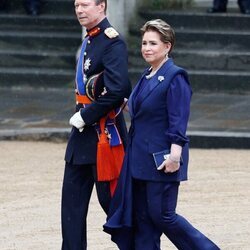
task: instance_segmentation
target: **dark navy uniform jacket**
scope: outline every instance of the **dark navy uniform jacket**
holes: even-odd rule
[[[105,86],[107,92],[105,95],[101,95],[92,103],[84,108],[81,104],[76,104],[76,111],[81,110],[81,115],[85,123],[83,132],[79,132],[79,130],[73,127],[71,132],[66,151],[65,158],[66,161],[77,165],[84,164],[96,164],[96,159],[97,145],[98,139],[96,130],[94,124],[98,122],[103,117],[109,113],[113,109],[120,107],[123,102],[125,97],[128,98],[131,88],[128,76],[128,64],[126,44],[120,35],[114,37],[110,37],[105,34],[105,30],[111,26],[106,18],[97,25],[100,29],[100,31],[97,35],[89,37],[88,42],[86,46],[84,58],[85,67],[84,72],[87,78],[96,74],[103,72],[102,85]],[[122,140],[125,141],[127,131],[123,115],[121,112],[116,119],[116,124]]]

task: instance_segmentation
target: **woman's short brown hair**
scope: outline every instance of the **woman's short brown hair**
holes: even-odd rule
[[[160,38],[163,43],[171,43],[171,48],[169,52],[169,54],[172,50],[174,46],[175,42],[175,33],[173,29],[169,24],[164,21],[160,19],[156,19],[148,21],[142,26],[141,31],[143,36],[145,32],[150,31],[155,31],[159,33],[160,34]]]

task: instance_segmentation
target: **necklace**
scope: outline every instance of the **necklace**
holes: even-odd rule
[[[161,67],[168,59],[168,57],[165,57],[161,62],[158,67],[154,70],[153,71],[152,69],[152,65],[149,70],[152,70],[150,73],[150,74],[145,76],[147,80],[148,79],[149,79],[153,77]]]

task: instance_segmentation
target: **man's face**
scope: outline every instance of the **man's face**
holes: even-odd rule
[[[104,12],[105,6],[104,2],[97,5],[96,4],[95,0],[75,0],[75,10],[78,20],[80,24],[88,29],[90,29],[97,25],[105,16]]]

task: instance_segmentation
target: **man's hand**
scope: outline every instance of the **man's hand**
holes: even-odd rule
[[[81,116],[80,111],[76,112],[71,118],[70,117],[69,124],[77,128],[81,133],[83,130],[83,128],[85,124]]]

